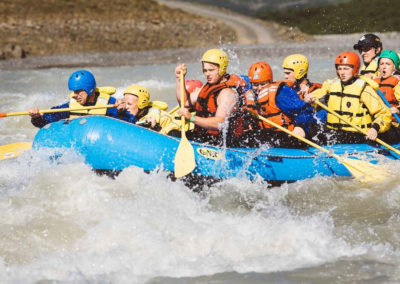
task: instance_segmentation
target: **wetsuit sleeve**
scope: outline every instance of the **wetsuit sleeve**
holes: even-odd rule
[[[362,94],[361,95],[360,99],[365,105],[373,118],[372,124],[372,128],[374,128],[381,133],[386,131],[390,128],[392,119],[391,120],[392,115],[390,109],[385,106],[382,101],[378,95],[370,86],[366,86]]]
[[[36,127],[41,128],[47,124],[68,118],[70,113],[68,112],[60,112],[58,113],[49,113],[43,114],[43,116],[36,118],[31,118],[31,123]],[[69,108],[69,102],[64,104],[50,108],[52,109]]]
[[[312,106],[306,103],[300,99],[297,93],[294,89],[290,87],[285,85],[280,90],[276,98],[276,103],[279,108],[287,115],[294,118],[294,126],[302,127],[307,133],[312,122],[313,116],[313,110]]]
[[[119,118],[119,114],[117,108],[115,107],[113,108],[108,108],[106,112],[106,116],[112,117],[115,118]],[[116,98],[112,97],[110,97],[108,104],[115,104],[116,102]]]

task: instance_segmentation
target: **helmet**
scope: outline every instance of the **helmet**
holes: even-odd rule
[[[249,79],[251,83],[255,83],[269,81],[273,81],[273,74],[271,68],[269,64],[265,62],[256,62],[251,65],[248,72]]]
[[[96,82],[94,77],[92,73],[86,70],[79,70],[71,74],[68,81],[68,86],[69,90],[73,91],[80,90],[85,90],[89,97],[92,94],[96,87]]]
[[[343,52],[338,55],[335,60],[335,67],[337,67],[339,65],[352,65],[353,67],[353,76],[359,75],[358,74],[360,67],[360,61],[359,56],[354,52],[350,51],[348,52]]]
[[[192,93],[196,88],[201,88],[203,85],[201,81],[197,80],[185,80],[185,84],[186,90],[188,93]]]
[[[309,65],[308,60],[304,55],[300,54],[294,54],[286,57],[283,62],[282,67],[286,69],[289,69],[294,71],[294,78],[298,80],[302,78],[307,74]]]
[[[358,43],[353,46],[353,47],[355,50],[359,50],[365,47],[374,48],[378,48],[378,47],[382,48],[382,43],[379,37],[374,34],[365,34],[359,39]]]
[[[124,94],[131,94],[138,97],[138,101],[137,105],[139,109],[142,109],[149,105],[150,95],[148,89],[139,85],[134,85],[136,84],[132,85],[131,85],[125,89]]]
[[[383,50],[379,57],[378,63],[379,62],[381,58],[387,58],[393,61],[396,70],[397,69],[399,68],[399,60],[400,60],[398,55],[397,55],[395,51],[391,50]]]
[[[207,62],[219,65],[219,73],[217,73],[221,76],[225,74],[227,70],[228,64],[228,56],[223,50],[219,49],[210,49],[205,52],[202,57],[201,61],[203,62]]]

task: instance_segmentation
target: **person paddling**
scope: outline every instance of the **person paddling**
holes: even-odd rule
[[[313,83],[307,78],[308,76],[309,63],[307,58],[301,54],[293,54],[286,57],[283,62],[282,66],[284,70],[284,76],[285,80],[289,81],[289,82],[299,95],[302,100],[304,95],[313,91],[323,86],[319,83]]]
[[[379,37],[374,34],[366,34],[361,37],[357,43],[353,46],[354,50],[358,50],[360,54],[363,61],[363,65],[361,68],[360,74],[366,76],[371,79],[379,76],[378,69],[378,59],[383,47],[382,43]]]
[[[328,108],[336,112],[343,117],[351,121],[357,126],[364,129],[368,129],[366,136],[357,132],[357,130],[330,113],[328,113],[327,120],[327,129],[324,131],[326,140],[320,142],[329,144],[344,143],[365,143],[366,139],[371,140],[375,140],[379,133],[383,133],[389,129],[391,125],[391,114],[388,108],[384,106],[383,102],[378,95],[365,81],[358,77],[358,73],[360,68],[360,60],[358,55],[354,52],[342,52],[335,58],[335,67],[338,78],[332,80],[328,80],[323,83],[322,88],[315,91],[305,96],[305,101],[310,102],[323,99],[327,102]]]
[[[71,74],[68,81],[68,87],[71,92],[69,102],[63,104],[58,106],[52,107],[52,109],[71,108],[78,109],[87,106],[103,106],[111,104],[116,104],[117,100],[111,96],[117,90],[113,87],[100,87],[96,88],[96,81],[92,73],[86,70],[79,70]],[[34,107],[29,110],[32,124],[37,127],[40,128],[49,123],[55,122],[64,119],[77,117],[90,114],[91,115],[106,115],[112,117],[118,118],[118,113],[117,108],[86,110],[77,110],[73,112],[65,112],[41,114],[38,108]]]
[[[390,105],[390,110],[392,114],[399,114],[400,104],[400,82],[399,77],[395,75],[399,66],[399,57],[395,51],[391,50],[384,50],[380,55],[378,60],[379,72],[380,76],[374,79],[379,85],[379,90],[384,96],[387,101]],[[400,130],[398,122],[393,115],[392,120],[392,126],[389,131],[383,134],[381,138],[385,141],[392,144],[400,142]]]
[[[187,133],[189,139],[216,145],[221,145],[224,141],[223,137],[225,132],[226,141],[227,145],[233,145],[238,134],[236,130],[240,127],[237,122],[241,119],[236,116],[239,104],[239,98],[238,94],[241,88],[246,86],[246,82],[237,75],[227,73],[228,61],[228,55],[223,51],[219,49],[210,49],[204,53],[201,60],[203,72],[207,82],[202,88],[191,93],[181,94],[180,85],[180,73],[182,69],[186,76],[187,69],[185,64],[180,64],[175,68],[176,84],[176,96],[179,103],[181,95],[185,96],[185,105],[180,108],[177,112],[178,115],[184,116],[187,121],[195,123],[194,130]],[[194,109],[196,113],[191,113],[189,109]]]
[[[179,129],[179,123],[176,122],[170,114],[165,111],[168,107],[167,103],[160,101],[151,101],[150,93],[148,89],[140,85],[134,84],[127,87],[124,92],[124,97],[118,107],[120,117],[124,117],[126,121],[150,126],[153,129],[162,133],[167,133],[174,129]]]
[[[314,91],[317,89],[321,88],[322,84],[318,83],[312,83],[308,78],[309,61],[308,61],[307,57],[301,54],[293,54],[286,57],[283,62],[282,66],[284,71],[284,77],[291,85],[296,91],[301,99],[303,100],[305,95]],[[327,113],[325,109],[321,109],[317,106],[314,111],[313,118],[313,122],[309,131],[309,135],[318,139],[319,135],[323,132],[327,117]]]
[[[256,62],[251,65],[248,72],[248,76],[253,88],[245,93],[246,108],[266,118],[304,138],[311,124],[313,110],[311,106],[304,102],[293,88],[289,87],[285,81],[279,81],[273,82],[273,74],[270,65],[265,62]],[[256,144],[251,146],[258,146],[267,142],[270,146],[277,147],[299,147],[305,144],[299,144],[299,140],[293,138],[273,127],[268,123],[260,121],[257,128],[248,133],[253,137],[252,142]]]

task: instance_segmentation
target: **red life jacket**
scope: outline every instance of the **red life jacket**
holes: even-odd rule
[[[395,76],[391,76],[387,78],[382,80],[381,78],[377,78],[373,79],[379,84],[379,89],[384,95],[386,99],[390,104],[393,107],[398,107],[399,103],[395,96],[394,87],[399,83],[399,79]]]
[[[257,96],[250,89],[246,94],[245,99],[247,108],[252,109],[256,109],[260,115],[274,122],[279,125],[291,130],[295,129],[291,118],[284,114],[280,108],[276,104],[276,97],[281,87],[287,85],[286,81],[278,81],[270,84],[263,88]],[[259,124],[262,129],[269,129],[274,127],[269,124],[265,122],[260,121]]]
[[[196,114],[197,116],[206,118],[215,116],[218,106],[217,99],[220,92],[221,91],[226,88],[233,88],[238,90],[239,96],[239,100],[243,97],[240,90],[244,88],[248,84],[242,78],[234,74],[228,74],[223,77],[227,80],[221,83],[215,84],[212,85],[208,83],[204,85],[199,94],[195,105]],[[194,131],[199,131],[203,132],[206,130],[207,133],[213,135],[218,135],[220,131],[216,130],[207,130],[196,125]],[[236,135],[240,135],[240,131],[237,129],[232,130]],[[238,123],[232,123],[236,125],[235,129],[238,128]]]

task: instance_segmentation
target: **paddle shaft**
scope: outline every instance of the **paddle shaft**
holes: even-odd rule
[[[376,91],[383,101],[388,108],[391,109],[391,105],[390,104],[382,93],[378,88]],[[392,113],[393,117],[394,116],[398,123],[400,123],[400,118],[397,113]]]
[[[184,82],[184,72],[182,69],[180,72],[180,82],[181,92],[180,103],[181,101],[180,107],[182,107],[182,109],[185,105],[185,96],[186,92]],[[185,126],[186,121],[184,116],[182,116],[181,119],[181,137],[182,139],[186,139]]]
[[[361,133],[362,133],[365,135],[367,135],[367,130],[363,129],[356,125],[352,123],[347,119],[337,113],[318,101],[315,101],[316,104],[322,108],[326,110],[339,119],[342,120]],[[376,138],[375,141],[387,148],[391,150],[397,154],[400,155],[400,151],[390,145],[378,138]]]
[[[251,114],[261,120],[292,136],[317,149],[323,152],[336,159],[340,163],[344,165],[354,177],[359,178],[363,181],[368,181],[365,177],[367,173],[371,168],[371,166],[360,161],[346,158],[347,159],[342,159],[340,156],[332,152],[307,139],[302,137],[283,127],[263,117],[256,113],[246,110]],[[360,168],[363,167],[363,169]]]
[[[337,154],[333,153],[330,151],[307,139],[300,136],[287,129],[260,115],[249,110],[247,110],[249,113],[261,120],[267,123],[284,132],[291,136],[292,136],[315,148],[335,158],[340,160],[341,158]]]
[[[68,112],[75,111],[88,110],[97,109],[112,108],[117,106],[115,105],[106,105],[104,106],[90,106],[78,108],[67,108],[55,109],[43,110],[39,110],[39,113],[43,114],[48,113]],[[5,117],[13,116],[30,115],[30,113],[28,112],[12,112],[8,113],[0,113],[0,118]]]

